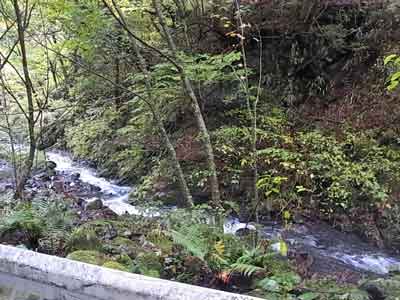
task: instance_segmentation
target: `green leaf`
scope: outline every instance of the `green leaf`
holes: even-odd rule
[[[400,77],[400,72],[398,72],[394,73],[391,77],[391,81],[398,81]]]
[[[396,54],[394,54],[387,56],[384,60],[384,64],[386,65],[391,62],[398,57]]]
[[[279,248],[280,246],[279,250],[281,255],[285,257],[288,255],[288,247],[286,242],[282,240],[280,240],[279,243]]]
[[[277,281],[269,278],[265,278],[258,283],[258,286],[264,290],[270,292],[280,292],[282,288],[281,287]]]

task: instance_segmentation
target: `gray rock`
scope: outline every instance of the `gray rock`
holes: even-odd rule
[[[370,300],[398,300],[400,296],[400,276],[399,275],[388,278],[381,278],[367,281],[361,285],[361,289],[367,292],[370,296]]]
[[[46,164],[48,169],[53,170],[57,167],[57,164],[55,162],[51,161],[47,161]]]
[[[99,210],[103,208],[103,203],[101,199],[96,198],[86,203],[85,208],[87,210]]]

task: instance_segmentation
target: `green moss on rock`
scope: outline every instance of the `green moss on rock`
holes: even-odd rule
[[[86,250],[90,250],[101,251],[102,249],[102,244],[96,233],[93,229],[83,226],[73,231],[68,241],[67,246],[68,251]]]
[[[156,222],[152,220],[143,217],[137,216],[128,216],[126,217],[121,217],[117,220],[94,220],[84,224],[85,225],[80,226],[86,230],[93,230],[96,234],[97,237],[101,240],[111,240],[117,237],[123,237],[128,238],[135,237],[139,237],[146,234],[155,228]]]
[[[128,255],[124,254],[117,256],[116,259],[117,262],[125,266],[130,269],[132,269],[133,265],[133,261]]]
[[[161,262],[161,258],[156,254],[152,252],[148,252],[150,253],[142,253],[137,256],[134,262],[135,265],[134,270],[135,273],[139,273],[143,275],[148,276],[159,278],[161,275],[163,268],[163,266]]]
[[[79,250],[69,254],[66,259],[69,259],[77,261],[96,265],[103,265],[105,258],[104,254],[101,253],[97,251],[83,250]]]
[[[102,265],[103,267],[112,269],[126,272],[130,272],[130,269],[127,267],[116,261],[107,261]]]
[[[112,240],[107,242],[104,247],[104,250],[109,253],[113,255],[123,255],[123,254],[127,255],[132,258],[134,258],[140,253],[144,251],[142,247],[141,246],[139,241],[134,241],[127,238],[121,237],[116,237],[116,238]]]

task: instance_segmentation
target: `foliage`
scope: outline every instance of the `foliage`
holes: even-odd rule
[[[317,131],[312,131],[305,133],[300,133],[288,139],[283,147],[270,147],[259,151],[260,160],[268,166],[268,172],[263,173],[258,183],[259,188],[263,190],[266,196],[278,199],[287,198],[284,202],[279,204],[283,207],[290,206],[314,205],[318,207],[323,214],[329,215],[336,211],[343,211],[358,206],[371,207],[378,207],[384,202],[390,200],[392,183],[399,180],[399,167],[394,159],[399,154],[388,147],[380,144],[374,139],[366,135],[356,135],[349,132],[340,140]],[[314,201],[318,199],[318,203],[306,203],[307,199],[312,193]]]
[[[95,231],[92,229],[88,229],[81,227],[77,227],[79,228],[74,229],[68,239],[67,246],[68,251],[71,252],[79,250],[93,250],[100,251],[102,248],[101,242],[97,236]]]
[[[159,278],[161,276],[162,268],[161,258],[155,253],[151,252],[147,253],[141,253],[134,261],[133,273],[137,273],[142,274],[147,276]]]
[[[389,76],[388,81],[388,90],[391,91],[395,90],[399,84],[400,80],[400,71],[398,71],[400,67],[400,58],[397,54],[393,54],[388,56],[384,59],[384,62],[385,66],[390,66],[394,72]]]
[[[71,231],[74,218],[73,216],[64,203],[56,201],[46,200],[38,198],[32,203],[22,204],[10,210],[4,215],[0,221],[0,235],[12,235],[21,232],[28,238],[30,245],[26,245],[32,247],[36,246],[40,238],[55,236],[63,236],[65,240],[68,236],[69,232]]]

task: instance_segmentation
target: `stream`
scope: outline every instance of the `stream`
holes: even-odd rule
[[[351,270],[363,274],[371,274],[384,275],[393,270],[400,270],[400,258],[396,257],[365,242],[355,235],[341,232],[336,230],[324,223],[315,221],[302,224],[295,224],[288,230],[277,223],[264,224],[259,231],[261,235],[273,240],[283,237],[289,245],[289,249],[306,253],[317,259],[315,263],[320,264],[319,268],[325,269],[326,273],[330,273],[332,264],[341,267],[334,270]],[[120,215],[127,213],[132,214],[151,215],[151,214],[128,203],[129,194],[132,188],[127,186],[121,186],[112,181],[99,176],[96,171],[82,163],[75,162],[68,153],[52,151],[47,154],[47,159],[56,163],[56,171],[62,174],[69,175],[79,173],[81,181],[99,188],[104,204],[116,213]],[[230,218],[225,221],[224,229],[226,233],[234,233],[238,230],[244,228],[255,229],[254,225],[248,225],[240,222],[235,218]],[[278,248],[277,244],[272,244],[273,247]],[[89,201],[92,199],[84,199]]]

